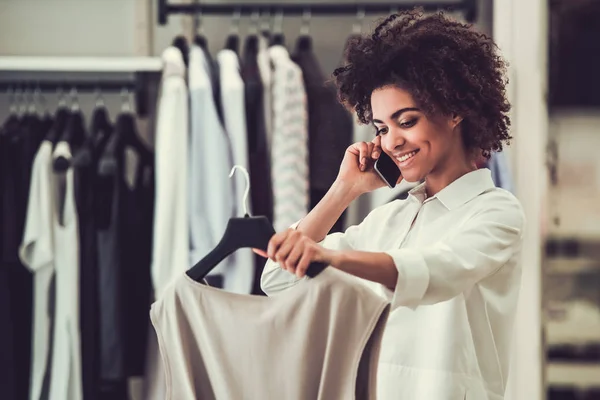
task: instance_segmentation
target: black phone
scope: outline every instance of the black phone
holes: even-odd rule
[[[381,151],[380,155],[376,161],[375,160],[374,168],[376,172],[387,185],[391,188],[395,187],[399,179],[401,174],[400,170],[396,164],[393,160],[388,154],[383,151]]]

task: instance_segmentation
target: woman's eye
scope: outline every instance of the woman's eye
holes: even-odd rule
[[[387,128],[380,128],[376,130],[376,136],[378,136],[378,135],[387,133]]]
[[[414,119],[399,123],[402,128],[408,128],[412,127],[417,123],[418,119]]]

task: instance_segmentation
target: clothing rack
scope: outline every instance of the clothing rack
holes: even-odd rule
[[[148,84],[151,78],[151,74],[160,72],[162,68],[162,61],[157,57],[0,57],[0,94],[18,91],[26,93],[60,91],[67,94],[71,91],[75,93],[116,93],[131,92],[134,96],[138,115],[145,116],[148,109]]]
[[[169,15],[174,14],[230,15],[237,13],[241,15],[250,15],[255,13],[272,15],[279,12],[285,15],[302,15],[308,11],[313,15],[355,15],[359,13],[371,14],[384,13],[409,9],[419,6],[426,11],[435,11],[440,9],[457,10],[463,11],[468,22],[475,22],[477,15],[477,0],[446,1],[430,2],[401,2],[359,3],[290,3],[280,4],[266,3],[208,4],[199,2],[190,4],[171,4],[166,0],[158,0],[158,21],[160,25],[165,25]]]

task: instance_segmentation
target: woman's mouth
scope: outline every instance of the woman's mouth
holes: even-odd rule
[[[408,153],[404,153],[401,155],[395,157],[398,163],[399,167],[405,167],[409,165],[413,160],[414,156],[419,152],[419,149],[412,151]]]

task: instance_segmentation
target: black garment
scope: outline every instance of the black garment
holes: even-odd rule
[[[2,175],[0,191],[2,198],[1,251],[0,269],[3,269],[1,285],[7,286],[9,313],[6,326],[12,329],[12,356],[13,392],[17,399],[28,398],[29,394],[31,352],[32,308],[33,284],[31,272],[21,264],[18,254],[20,245],[24,232],[32,165],[37,151],[45,133],[41,122],[35,115],[28,115],[18,118],[14,116],[8,120],[3,129],[0,159]],[[8,351],[6,357],[10,357]]]
[[[12,329],[0,329],[0,391],[7,400],[17,399],[15,392],[13,333]],[[4,246],[0,246],[0,320],[6,323],[11,319],[10,285],[9,278],[8,269],[3,263],[4,258],[3,253]],[[0,227],[5,226],[7,218],[4,203],[4,199],[7,193],[5,190],[5,176],[7,172],[5,167],[6,153],[7,146],[4,142],[7,140],[5,131],[0,128],[0,217]],[[5,235],[3,229],[0,229],[0,243],[4,243],[3,239]]]
[[[264,118],[263,84],[261,78],[257,58],[259,48],[257,36],[250,36],[246,40],[242,64],[241,73],[245,88],[245,100],[250,179],[251,183],[251,198],[253,214],[266,216],[271,222],[273,219],[273,198],[270,167],[270,155],[268,149],[266,126]],[[259,255],[255,255],[255,273],[252,294],[262,294],[260,287],[260,279],[266,260]]]
[[[98,257],[96,241],[96,211],[97,169],[98,159],[112,131],[112,126],[97,126],[98,109],[92,118],[92,133],[73,157],[75,199],[79,223],[80,301],[81,358],[83,398],[87,400],[94,400],[99,399],[100,393],[99,381],[100,375],[99,315],[98,292]]]
[[[328,85],[312,49],[312,42],[310,37],[304,36],[298,39],[295,53],[292,58],[302,70],[307,98],[308,112],[310,195],[312,208],[321,200],[335,180],[346,149],[352,142],[353,126],[351,116],[337,100],[336,92],[332,85]],[[342,231],[344,224],[344,213],[338,220],[331,231]]]
[[[97,212],[98,282],[100,329],[100,368],[101,386],[119,384],[129,377],[143,375],[145,362],[147,330],[149,325],[149,317],[151,285],[150,273],[154,196],[153,156],[148,150],[132,147],[130,138],[136,136],[133,117],[123,113],[118,119],[115,130],[99,160],[96,197],[98,207]],[[127,159],[130,153],[137,159],[133,182],[128,181]]]

